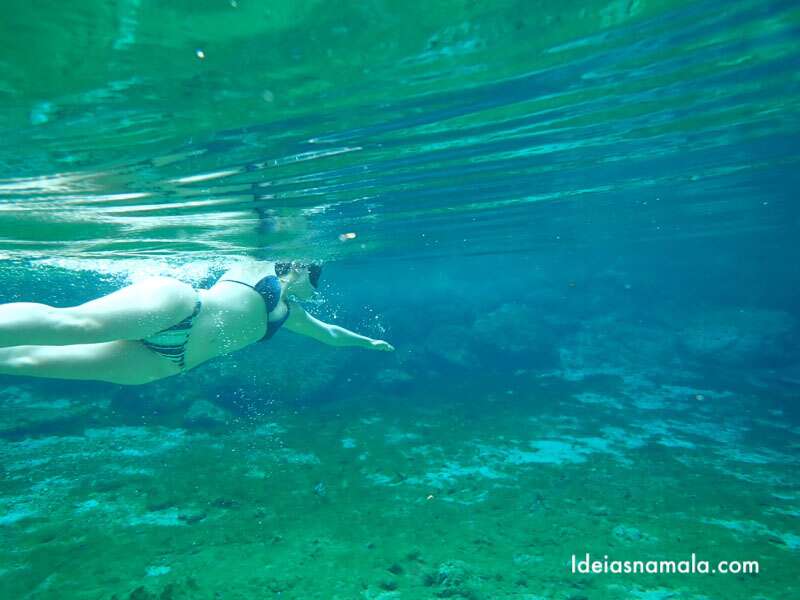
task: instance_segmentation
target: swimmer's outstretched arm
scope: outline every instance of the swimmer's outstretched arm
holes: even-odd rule
[[[295,333],[309,337],[328,345],[342,347],[358,347],[383,351],[393,351],[394,347],[386,341],[369,338],[336,325],[323,322],[308,314],[302,307],[295,303],[291,303],[290,315],[284,325],[285,328]]]

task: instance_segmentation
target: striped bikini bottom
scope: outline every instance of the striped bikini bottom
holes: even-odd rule
[[[182,369],[185,367],[185,357],[186,347],[193,323],[202,308],[202,302],[198,299],[193,310],[192,314],[176,324],[153,335],[145,339],[141,340],[144,345],[156,353],[171,361]]]

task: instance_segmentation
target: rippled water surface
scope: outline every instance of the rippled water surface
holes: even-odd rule
[[[796,218],[789,196],[798,183],[798,74],[800,14],[794,2],[480,2],[441,1],[413,7],[397,2],[337,3],[176,2],[165,5],[145,0],[83,3],[80,9],[61,4],[7,3],[0,29],[0,195],[2,251],[10,258],[185,256],[204,258],[268,248],[275,254],[332,256],[390,254],[404,256],[527,251],[545,245],[623,238],[634,241],[754,233],[781,236]]]

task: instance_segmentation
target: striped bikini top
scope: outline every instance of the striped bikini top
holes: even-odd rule
[[[289,306],[287,302],[287,310],[284,316],[280,320],[274,321],[269,321],[269,315],[277,306],[280,300],[281,292],[281,286],[280,281],[276,275],[269,275],[258,281],[255,286],[249,284],[238,280],[228,279],[221,280],[240,284],[256,291],[262,298],[264,302],[267,314],[267,328],[265,334],[260,341],[265,341],[271,338],[284,323],[288,319],[289,313]]]

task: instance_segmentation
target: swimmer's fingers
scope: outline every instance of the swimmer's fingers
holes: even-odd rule
[[[372,349],[380,351],[390,352],[395,350],[394,346],[387,342],[383,340],[372,340],[371,345]]]

